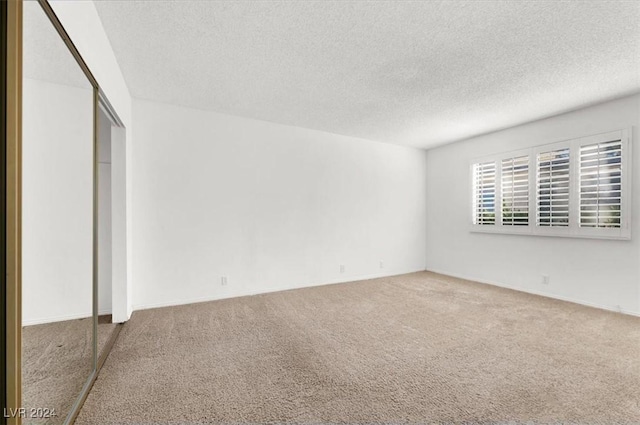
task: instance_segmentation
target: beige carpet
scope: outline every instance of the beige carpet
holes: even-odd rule
[[[76,424],[244,423],[428,423],[640,423],[640,319],[425,272],[393,277],[182,306],[136,312],[123,329],[78,418]]]
[[[62,424],[72,407],[93,369],[93,322],[91,318],[85,318],[23,327],[22,371],[23,375],[23,406],[29,411],[33,408],[45,408],[56,412],[57,417],[41,418],[30,418],[22,423],[29,424]],[[117,325],[109,323],[100,323],[98,333],[98,349],[100,353]]]

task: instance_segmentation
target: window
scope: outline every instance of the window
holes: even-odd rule
[[[496,169],[495,162],[489,162],[485,163],[479,163],[474,165],[474,186],[475,190],[474,195],[474,224],[479,225],[495,225],[496,177]]]
[[[471,230],[481,232],[527,234],[553,236],[630,239],[630,207],[631,130],[620,130],[613,132],[575,139],[487,157],[472,162],[472,185],[473,213]]]
[[[621,226],[622,184],[622,143],[620,139],[607,142],[585,145],[580,148],[580,227],[606,227],[617,228]]]
[[[524,226],[528,225],[529,219],[529,156],[522,156],[518,157],[503,159],[501,171],[501,187],[502,225],[515,226]]]
[[[537,157],[537,226],[563,226],[565,227],[569,225],[569,216],[570,152],[569,147],[563,149],[540,153]]]

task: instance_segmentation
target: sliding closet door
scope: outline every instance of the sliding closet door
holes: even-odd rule
[[[22,406],[27,416],[22,422],[33,424],[62,424],[75,407],[95,369],[93,272],[94,250],[94,88],[38,2],[25,2],[23,30],[23,109],[22,272]]]

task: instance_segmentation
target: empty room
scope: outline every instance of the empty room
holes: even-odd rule
[[[327,424],[640,424],[640,1],[139,0],[1,0],[2,118],[0,169],[0,318],[0,425]]]

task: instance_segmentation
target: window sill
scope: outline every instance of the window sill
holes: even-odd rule
[[[522,226],[522,228],[513,228],[509,226],[483,226],[471,225],[469,229],[470,233],[496,234],[507,235],[532,236],[551,237],[586,239],[617,240],[631,240],[631,234],[630,229],[597,229],[583,228],[576,232],[575,229],[563,228],[551,229],[553,228],[532,228],[532,226]]]

